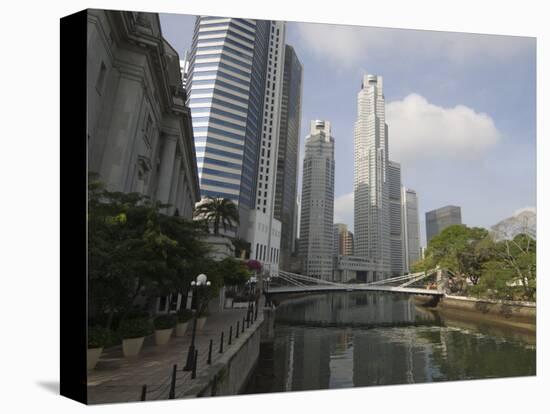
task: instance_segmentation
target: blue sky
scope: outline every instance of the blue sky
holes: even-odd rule
[[[424,212],[449,204],[461,205],[463,221],[466,225],[490,226],[522,209],[536,207],[536,42],[534,38],[303,23],[289,22],[287,26],[287,43],[293,45],[304,68],[301,150],[312,119],[330,119],[336,144],[336,159],[335,220],[353,225],[353,129],[356,116],[356,99],[363,73],[373,73],[383,76],[387,111],[386,115],[389,131],[390,159],[401,163],[403,184],[417,191],[420,205],[421,233],[425,239]],[[161,14],[162,34],[182,55],[190,46],[195,16]]]

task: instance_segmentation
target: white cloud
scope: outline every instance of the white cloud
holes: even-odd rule
[[[515,58],[530,48],[534,48],[535,42],[533,38],[462,33],[413,30],[328,24],[302,23],[296,23],[298,38],[304,42],[304,49],[310,50],[320,59],[331,62],[339,69],[352,67],[356,64],[363,63],[370,57],[375,57],[379,59],[383,57],[432,57],[446,59],[458,64],[480,58],[505,59]]]
[[[458,159],[474,159],[484,153],[498,142],[501,136],[491,117],[484,113],[479,113],[465,105],[458,105],[452,108],[445,108],[430,103],[423,97],[417,94],[412,94],[399,101],[393,101],[386,105],[386,121],[388,125],[391,159],[400,162],[427,159],[441,158]]]
[[[334,223],[343,223],[348,224],[349,229],[353,232],[354,216],[354,193],[352,192],[340,196],[335,199],[334,208]]]

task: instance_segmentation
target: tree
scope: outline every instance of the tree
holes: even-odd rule
[[[213,231],[215,235],[219,235],[220,224],[226,232],[227,228],[235,226],[239,224],[239,214],[236,205],[230,200],[226,198],[205,197],[195,209],[194,216],[208,225],[212,225]]]
[[[486,229],[476,227],[470,228],[464,225],[452,225],[443,230],[441,233],[431,239],[426,252],[426,258],[414,268],[433,268],[438,265],[442,268],[449,270],[460,277],[467,277],[474,285],[478,283],[483,263],[490,259],[490,247],[486,240],[489,234]]]
[[[196,223],[191,223],[180,217],[169,217],[159,212],[164,206],[158,203],[152,203],[148,198],[136,193],[107,192],[101,182],[91,174],[88,189],[88,297],[91,314],[100,315],[107,315],[106,326],[110,326],[115,313],[122,318],[135,307],[138,302],[143,302],[140,298],[144,297],[146,303],[161,295],[177,291],[187,286],[205,257],[207,250],[201,240],[201,230]]]

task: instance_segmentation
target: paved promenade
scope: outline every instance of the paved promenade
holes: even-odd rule
[[[188,349],[191,341],[192,321],[190,321],[185,336],[180,338],[172,337],[168,344],[160,346],[155,345],[154,336],[147,337],[139,356],[130,358],[123,358],[121,345],[104,351],[95,369],[88,372],[88,400],[89,404],[120,402],[139,401],[142,387],[145,383],[147,387],[147,400],[168,399],[173,365],[177,364],[176,386],[175,393],[176,398],[180,397],[192,388],[195,380],[191,378],[191,371],[181,371],[186,361]],[[246,314],[246,309],[228,309],[209,316],[204,327],[197,331],[195,345],[198,352],[197,379],[208,366],[207,362],[209,341],[213,339],[212,365],[223,355],[219,353],[221,332],[224,331],[224,355],[230,347],[238,346],[235,336],[237,321],[240,321],[240,331],[238,335],[242,335],[242,321]],[[232,345],[228,345],[229,331],[229,326],[233,327]],[[245,335],[249,331],[256,329],[257,321],[247,329],[245,324]]]

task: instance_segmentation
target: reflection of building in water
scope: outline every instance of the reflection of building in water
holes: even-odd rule
[[[417,383],[431,381],[429,362],[424,347],[415,346],[415,333],[414,328],[389,329],[385,328],[355,334],[353,341],[353,386],[363,386],[387,384]]]

